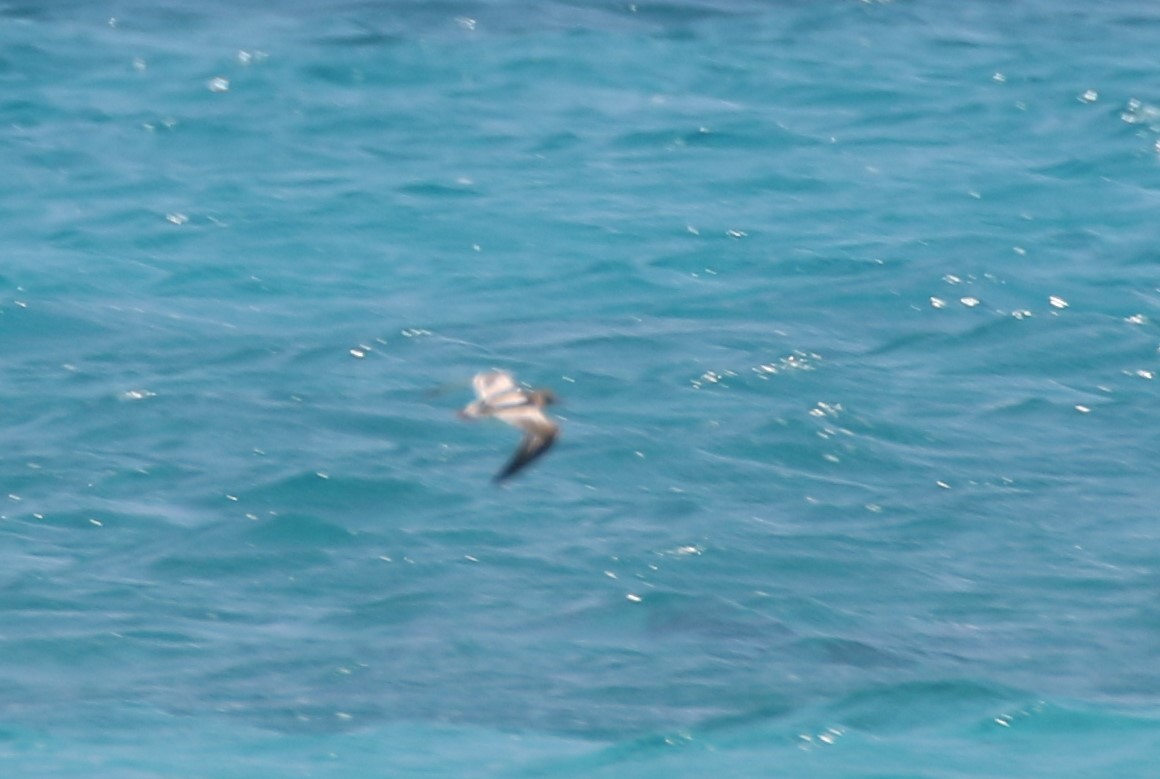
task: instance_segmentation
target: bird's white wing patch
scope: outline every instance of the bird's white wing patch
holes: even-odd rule
[[[490,402],[503,393],[518,389],[513,377],[509,372],[497,370],[479,373],[473,377],[473,387],[479,399]]]

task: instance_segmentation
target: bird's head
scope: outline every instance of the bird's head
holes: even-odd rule
[[[546,406],[556,404],[558,399],[555,393],[547,389],[538,389],[530,392],[533,402],[538,406]]]

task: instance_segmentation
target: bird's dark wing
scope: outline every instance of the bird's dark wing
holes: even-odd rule
[[[495,475],[493,482],[501,482],[514,475],[547,452],[555,442],[558,434],[558,427],[545,419],[548,424],[524,427],[526,431],[518,449],[502,470]]]

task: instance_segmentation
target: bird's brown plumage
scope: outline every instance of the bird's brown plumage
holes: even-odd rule
[[[521,430],[524,434],[520,444],[513,456],[495,476],[493,481],[500,482],[514,475],[547,452],[556,441],[560,426],[545,414],[544,407],[555,402],[555,395],[550,390],[528,390],[519,386],[509,372],[496,370],[477,374],[472,382],[477,398],[460,412],[461,417],[471,419],[485,417],[494,417]]]

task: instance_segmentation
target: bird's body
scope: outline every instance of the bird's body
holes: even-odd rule
[[[507,479],[541,456],[555,443],[560,427],[544,413],[544,407],[556,401],[552,392],[545,390],[527,390],[518,385],[511,374],[505,371],[495,370],[477,374],[472,382],[477,398],[460,412],[460,416],[467,419],[494,417],[523,431],[523,438],[515,454],[493,479],[498,482]]]

